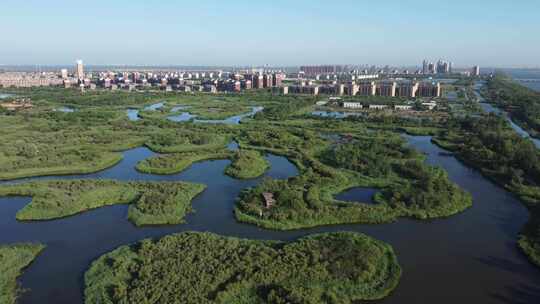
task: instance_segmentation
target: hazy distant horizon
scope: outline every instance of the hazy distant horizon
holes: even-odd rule
[[[456,67],[469,67],[475,65],[494,67],[540,67],[540,42],[538,38],[540,1],[522,0],[518,4],[500,0],[455,1],[442,3],[425,0],[412,0],[407,3],[395,0],[381,2],[349,0],[326,1],[312,0],[257,2],[244,0],[228,1],[206,0],[174,3],[122,0],[113,2],[100,0],[89,2],[59,0],[53,1],[28,0],[24,1],[4,0],[0,14],[0,27],[7,29],[0,37],[0,65],[70,65],[80,57],[87,65],[206,66],[292,66],[322,64],[359,64],[401,66],[419,66],[424,58],[434,61],[442,58],[454,62]]]

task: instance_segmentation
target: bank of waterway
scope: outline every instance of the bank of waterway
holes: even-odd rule
[[[105,207],[76,216],[55,221],[26,223],[15,221],[15,212],[29,202],[30,198],[0,198],[0,231],[9,232],[0,234],[0,243],[8,243],[32,241],[45,243],[48,247],[25,272],[21,279],[22,287],[31,290],[20,299],[20,303],[40,303],[71,304],[82,303],[83,275],[92,260],[116,247],[150,237],[157,237],[181,231],[210,231],[223,235],[257,239],[291,240],[308,234],[343,230],[361,232],[391,244],[396,251],[403,270],[403,277],[396,291],[386,299],[382,303],[524,303],[538,303],[540,299],[540,270],[528,262],[515,245],[517,234],[528,218],[527,211],[516,198],[452,157],[441,155],[442,150],[431,143],[429,137],[406,137],[410,144],[427,155],[427,163],[441,166],[448,171],[450,178],[473,195],[474,203],[472,208],[451,218],[431,221],[421,221],[402,219],[395,223],[382,225],[342,225],[284,232],[266,230],[253,226],[236,222],[233,213],[234,201],[242,189],[257,184],[261,179],[242,181],[225,176],[223,171],[230,161],[222,160],[198,163],[180,174],[169,176],[144,175],[134,170],[135,163],[154,154],[145,147],[127,151],[123,161],[114,167],[96,174],[58,178],[112,178],[120,180],[181,180],[207,184],[208,188],[192,202],[196,213],[186,216],[186,224],[163,227],[137,228],[127,221],[127,206]],[[296,168],[283,157],[267,156],[272,166],[266,175],[276,178],[286,178],[297,174]]]
[[[475,92],[477,99],[478,99],[483,110],[488,113],[494,113],[503,117],[508,121],[513,129],[521,136],[529,139],[533,142],[536,147],[540,149],[540,139],[534,138],[526,131],[513,121],[508,113],[498,108],[487,102],[485,98],[480,95],[480,90],[483,85],[482,83],[477,83],[475,86]]]

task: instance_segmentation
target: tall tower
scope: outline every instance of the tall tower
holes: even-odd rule
[[[477,64],[477,66],[474,66],[472,70],[472,75],[475,76],[480,76],[480,68]]]
[[[427,60],[424,60],[423,62],[423,66],[422,70],[423,74],[427,74],[429,73],[428,66],[429,64]]]
[[[75,73],[77,78],[79,79],[83,79],[84,77],[84,72],[83,61],[81,60],[77,60],[76,63],[76,69]]]

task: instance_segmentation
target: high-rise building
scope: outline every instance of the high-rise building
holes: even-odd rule
[[[317,66],[301,66],[300,68],[300,72],[302,72],[306,75],[315,76],[313,75],[324,74],[329,74],[340,73],[347,70],[347,66],[331,65],[321,65]]]
[[[402,81],[404,82],[400,82],[398,87],[397,94],[401,97],[407,97],[412,98],[416,97],[417,92],[419,87],[419,83],[412,81]]]
[[[437,68],[437,73],[442,74],[446,74],[450,72],[450,63],[446,61],[440,60],[437,63],[436,70]]]
[[[273,86],[273,75],[271,74],[264,74],[263,77],[263,85],[265,88],[269,88]]]
[[[374,96],[376,93],[376,86],[375,82],[371,81],[363,81],[365,82],[360,82],[359,87],[359,95],[364,96]]]
[[[429,72],[429,64],[427,60],[424,60],[423,62],[422,73],[424,74],[428,74]]]
[[[258,89],[260,89],[264,88],[264,78],[263,76],[259,74],[260,75],[254,75],[253,86]]]
[[[382,96],[396,97],[396,89],[397,87],[396,82],[392,81],[383,81],[377,86],[376,91],[377,91],[377,95]]]
[[[341,96],[344,95],[345,91],[345,85],[343,84],[336,84],[335,87],[335,95]]]
[[[68,70],[66,69],[61,69],[61,78],[63,79],[67,79],[68,77]]]
[[[76,63],[76,69],[75,73],[77,78],[79,79],[83,79],[84,77],[84,72],[83,61],[81,60],[77,60]]]
[[[285,75],[281,73],[275,73],[273,76],[273,85],[274,87],[278,87],[282,85],[282,82],[285,77]]]
[[[438,82],[423,82],[419,84],[417,96],[420,97],[440,97],[441,95],[441,84]]]
[[[436,74],[436,65],[433,63],[431,61],[428,65],[428,70],[430,74]]]
[[[359,86],[357,84],[353,83],[346,87],[347,91],[347,94],[351,96],[356,96],[358,94],[359,90]]]
[[[474,66],[472,70],[472,76],[476,76],[476,77],[480,76],[480,68],[477,64],[477,66]]]

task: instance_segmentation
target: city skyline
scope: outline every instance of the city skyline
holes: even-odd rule
[[[343,0],[329,4],[323,1],[275,1],[271,3],[252,3],[248,1],[219,2],[210,0],[184,3],[148,3],[140,1],[118,1],[111,3],[98,0],[91,3],[76,3],[65,1],[42,2],[33,0],[24,2],[7,0],[3,7],[0,26],[9,29],[0,38],[0,44],[7,47],[0,49],[0,65],[23,65],[27,64],[66,65],[81,57],[90,65],[125,65],[234,66],[293,66],[323,64],[364,64],[402,66],[419,66],[424,58],[450,58],[457,68],[477,65],[491,67],[540,67],[540,44],[535,33],[540,24],[535,15],[540,6],[537,1],[522,1],[519,6],[503,1],[455,1],[449,4],[417,0],[404,4],[398,1],[390,1],[380,4]]]

